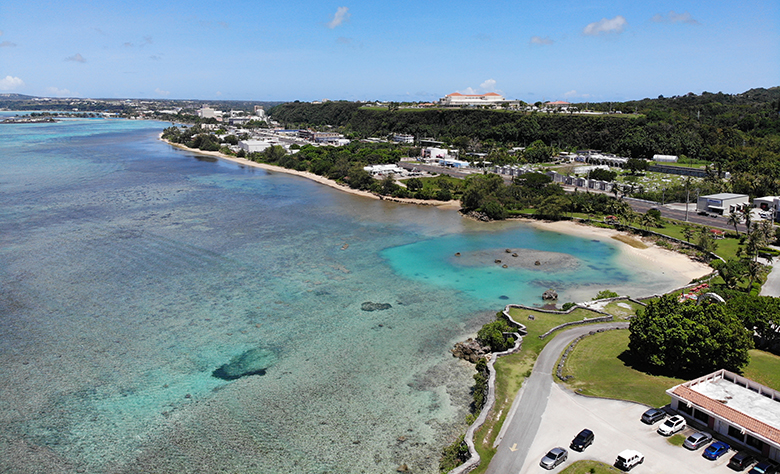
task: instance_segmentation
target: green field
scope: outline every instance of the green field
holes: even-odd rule
[[[621,473],[623,472],[612,466],[597,461],[587,460],[578,461],[569,466],[559,474],[608,474]]]
[[[567,383],[568,387],[584,395],[622,399],[645,404],[651,406],[663,406],[669,403],[669,397],[664,391],[686,380],[676,378],[650,375],[632,368],[627,354],[629,331],[625,330],[609,331],[584,338],[570,355],[565,366],[564,374],[574,376]],[[780,390],[780,356],[757,350],[750,350],[751,360],[744,372],[744,376],[776,390]]]

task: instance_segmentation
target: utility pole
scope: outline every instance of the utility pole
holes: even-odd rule
[[[685,221],[688,222],[689,202],[689,180],[686,180],[686,204],[685,217]]]

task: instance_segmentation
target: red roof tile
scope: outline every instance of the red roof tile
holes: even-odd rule
[[[713,399],[682,385],[678,385],[672,393],[677,396],[708,411],[749,431],[770,440],[775,443],[780,444],[780,429],[767,424],[730,407],[725,404]]]

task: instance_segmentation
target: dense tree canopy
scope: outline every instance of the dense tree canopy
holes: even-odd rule
[[[698,305],[694,302],[679,302],[674,295],[667,295],[638,311],[630,326],[629,349],[632,359],[639,364],[669,375],[688,377],[700,375],[722,368],[740,372],[749,361],[748,350],[753,347],[751,333],[746,329],[741,320],[718,304]]]

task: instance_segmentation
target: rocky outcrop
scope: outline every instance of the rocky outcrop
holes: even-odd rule
[[[543,300],[557,300],[558,298],[558,293],[551,289],[547,289],[542,295]]]
[[[271,366],[275,362],[276,356],[272,351],[265,349],[255,348],[247,351],[238,356],[232,358],[229,363],[223,365],[212,372],[212,376],[225,380],[235,380],[242,377],[254,375],[265,375],[267,368]]]
[[[388,303],[382,303],[364,302],[361,306],[361,310],[366,311],[379,311],[386,310],[392,308],[392,305]]]
[[[476,363],[481,358],[492,351],[489,347],[482,346],[479,342],[472,338],[470,338],[466,341],[456,343],[451,351],[454,357],[466,360],[472,363]]]

